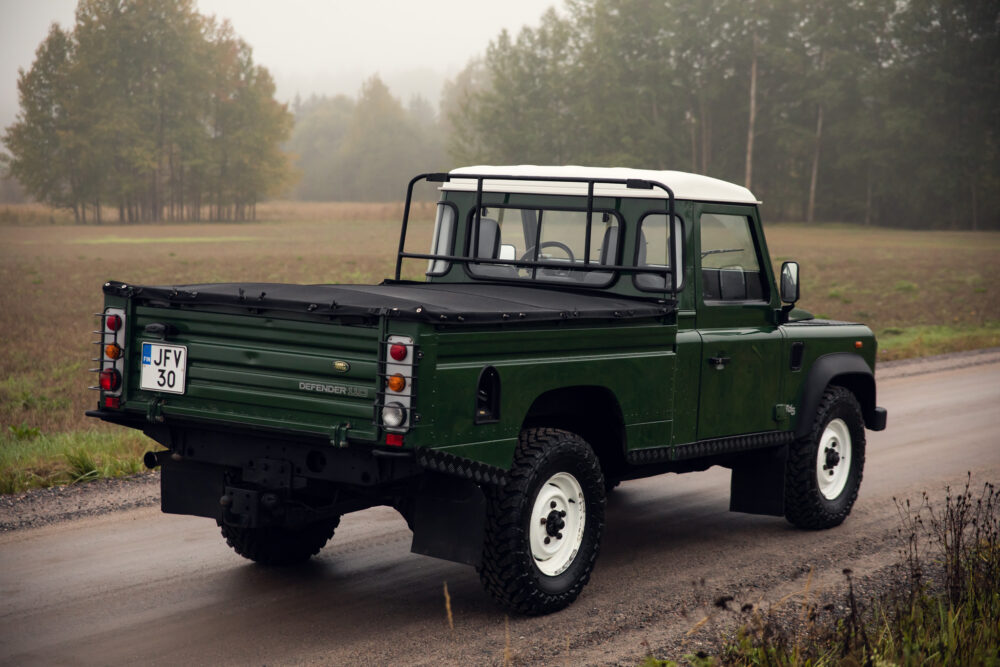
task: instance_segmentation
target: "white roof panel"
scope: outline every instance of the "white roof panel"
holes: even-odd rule
[[[486,176],[495,175],[605,179],[634,179],[655,181],[667,186],[673,191],[676,199],[751,204],[760,203],[747,188],[714,178],[684,172],[635,169],[573,166],[538,166],[534,165],[494,166],[481,165],[454,169],[450,173],[453,177],[465,174]],[[578,182],[486,180],[484,182],[484,191],[586,196],[587,184]],[[654,198],[665,196],[658,187],[651,190],[629,189],[623,184],[595,184],[595,196]],[[442,186],[441,190],[456,191],[476,190],[476,180],[454,178]]]

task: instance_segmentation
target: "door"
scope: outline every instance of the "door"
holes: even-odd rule
[[[774,409],[780,390],[780,364],[782,334],[775,325],[773,284],[766,251],[762,248],[759,224],[753,210],[745,207],[705,205],[699,215],[701,270],[696,279],[699,300],[697,320],[699,333],[702,339],[698,431],[698,440],[774,430],[777,426]]]

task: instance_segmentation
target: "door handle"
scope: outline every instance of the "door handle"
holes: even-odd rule
[[[726,364],[727,364],[731,361],[731,357],[720,355],[718,356],[709,358],[708,361],[709,364],[714,366],[715,370],[723,370]]]

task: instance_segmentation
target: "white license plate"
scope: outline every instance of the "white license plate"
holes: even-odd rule
[[[140,387],[144,390],[183,394],[185,390],[187,359],[187,346],[161,344],[146,342],[142,342],[142,353]]]

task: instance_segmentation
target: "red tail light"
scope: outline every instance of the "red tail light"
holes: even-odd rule
[[[407,346],[397,343],[390,345],[389,351],[390,355],[394,360],[398,361],[402,361],[406,358],[407,354]]]
[[[117,370],[111,369],[105,369],[100,372],[99,380],[100,388],[104,391],[115,391],[121,386],[121,376]]]
[[[114,314],[106,317],[105,322],[106,327],[111,331],[117,332],[121,327],[122,323],[122,319],[118,314]]]
[[[393,446],[403,446],[404,442],[404,437],[402,434],[392,433],[388,433],[386,436],[386,445]]]

